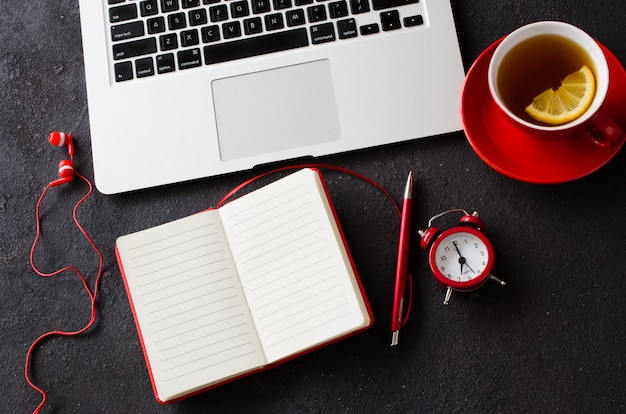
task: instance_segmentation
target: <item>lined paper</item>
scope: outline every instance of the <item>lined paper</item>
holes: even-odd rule
[[[316,171],[304,169],[233,201],[217,210],[211,210],[119,238],[117,242],[118,254],[158,399],[168,401],[257,369],[369,326],[370,317],[320,177]]]
[[[118,239],[118,245],[143,340],[160,398],[166,400],[206,386],[211,383],[266,364],[249,312],[223,231],[217,211],[211,210]]]
[[[337,229],[332,224],[334,220],[326,199],[318,174],[310,170],[303,170],[254,192],[254,197],[243,197],[221,208],[220,213],[251,311],[267,357],[270,362],[283,358],[342,335],[369,322],[364,317],[366,312],[357,287],[352,283],[354,276]]]

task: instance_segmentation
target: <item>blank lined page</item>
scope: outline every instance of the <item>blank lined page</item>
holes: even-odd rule
[[[265,360],[241,288],[217,211],[211,210],[156,227],[118,238],[117,245],[133,305],[159,400],[166,401],[265,364]]]
[[[273,362],[336,338],[368,325],[370,321],[339,233],[335,225],[319,175],[314,170],[301,170],[222,207],[220,212],[255,324],[269,362]]]

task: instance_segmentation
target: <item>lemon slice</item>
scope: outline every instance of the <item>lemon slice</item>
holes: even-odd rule
[[[560,125],[571,121],[582,115],[590,105],[595,93],[595,81],[593,73],[587,66],[583,65],[581,69],[566,76],[563,80],[561,84],[556,90],[552,88],[546,90],[534,98],[531,104],[524,109],[533,119],[552,125]]]

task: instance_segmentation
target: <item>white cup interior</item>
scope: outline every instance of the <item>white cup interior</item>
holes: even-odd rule
[[[488,81],[491,95],[499,107],[511,118],[519,123],[535,130],[554,131],[569,129],[586,122],[590,117],[598,111],[604,100],[608,90],[609,76],[608,65],[602,50],[593,38],[579,28],[566,23],[555,21],[541,21],[521,27],[510,34],[498,45],[489,64]],[[580,117],[568,123],[554,126],[542,126],[527,121],[517,116],[506,107],[502,101],[497,88],[497,78],[498,70],[503,59],[516,45],[532,37],[547,34],[559,35],[567,38],[581,46],[588,54],[595,66],[596,90],[594,98],[588,110]]]

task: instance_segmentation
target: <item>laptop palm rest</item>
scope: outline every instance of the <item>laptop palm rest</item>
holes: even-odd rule
[[[315,145],[340,139],[340,127],[329,60],[320,60],[312,62],[220,79],[213,81],[212,88],[221,160],[226,161]]]

